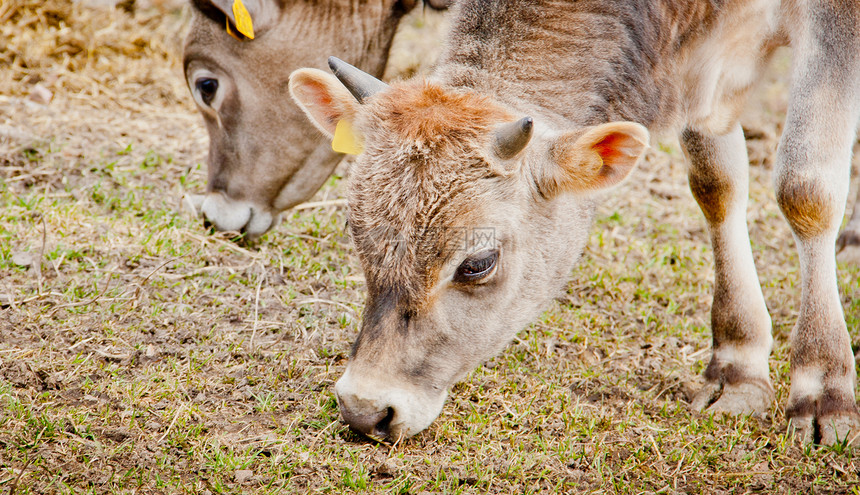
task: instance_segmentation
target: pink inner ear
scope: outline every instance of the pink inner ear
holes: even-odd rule
[[[631,137],[625,134],[611,133],[595,144],[592,147],[602,158],[605,164],[610,166],[622,163],[626,161],[630,161],[633,157],[629,149]]]
[[[326,86],[316,81],[306,80],[302,85],[297,88],[302,95],[302,99],[310,111],[324,124],[334,126],[341,117],[341,115],[335,108],[334,101]]]

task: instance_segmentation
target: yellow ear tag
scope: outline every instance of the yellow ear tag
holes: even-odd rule
[[[243,35],[250,39],[254,39],[254,31],[251,16],[242,2],[242,0],[234,0],[232,8],[235,19],[236,28]]]
[[[232,37],[238,41],[242,41],[242,39],[233,32],[230,26],[230,21],[228,17],[226,20],[226,32]]]
[[[361,143],[355,134],[349,121],[345,120],[341,120],[337,123],[332,143],[332,149],[337,152],[355,155],[362,153],[363,148]]]

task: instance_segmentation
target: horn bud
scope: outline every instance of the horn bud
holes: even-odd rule
[[[359,103],[364,103],[364,100],[388,88],[388,85],[375,77],[343,61],[336,57],[332,56],[328,59],[329,67],[338,80],[346,87]]]
[[[531,137],[533,129],[533,119],[530,117],[525,117],[517,121],[505,124],[497,128],[495,132],[494,153],[501,159],[506,160],[514,157],[525,148]]]

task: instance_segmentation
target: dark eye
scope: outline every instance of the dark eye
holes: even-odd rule
[[[499,254],[499,250],[490,250],[488,251],[483,251],[468,258],[462,262],[458,268],[454,277],[454,281],[462,283],[467,282],[476,282],[486,277],[491,274],[496,264]]]
[[[202,100],[206,105],[210,105],[214,98],[218,89],[218,80],[213,78],[199,78],[195,83],[197,89],[200,95]]]

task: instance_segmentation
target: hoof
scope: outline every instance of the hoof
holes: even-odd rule
[[[691,404],[694,409],[701,412],[737,416],[746,415],[763,416],[770,406],[774,396],[773,391],[769,383],[762,381],[752,381],[724,385],[717,382],[708,382],[696,396]]]
[[[789,430],[794,432],[795,438],[805,444],[818,443],[824,445],[834,445],[843,444],[854,447],[860,446],[860,416],[855,412],[840,412],[818,417],[805,415],[793,417],[789,421]]]

